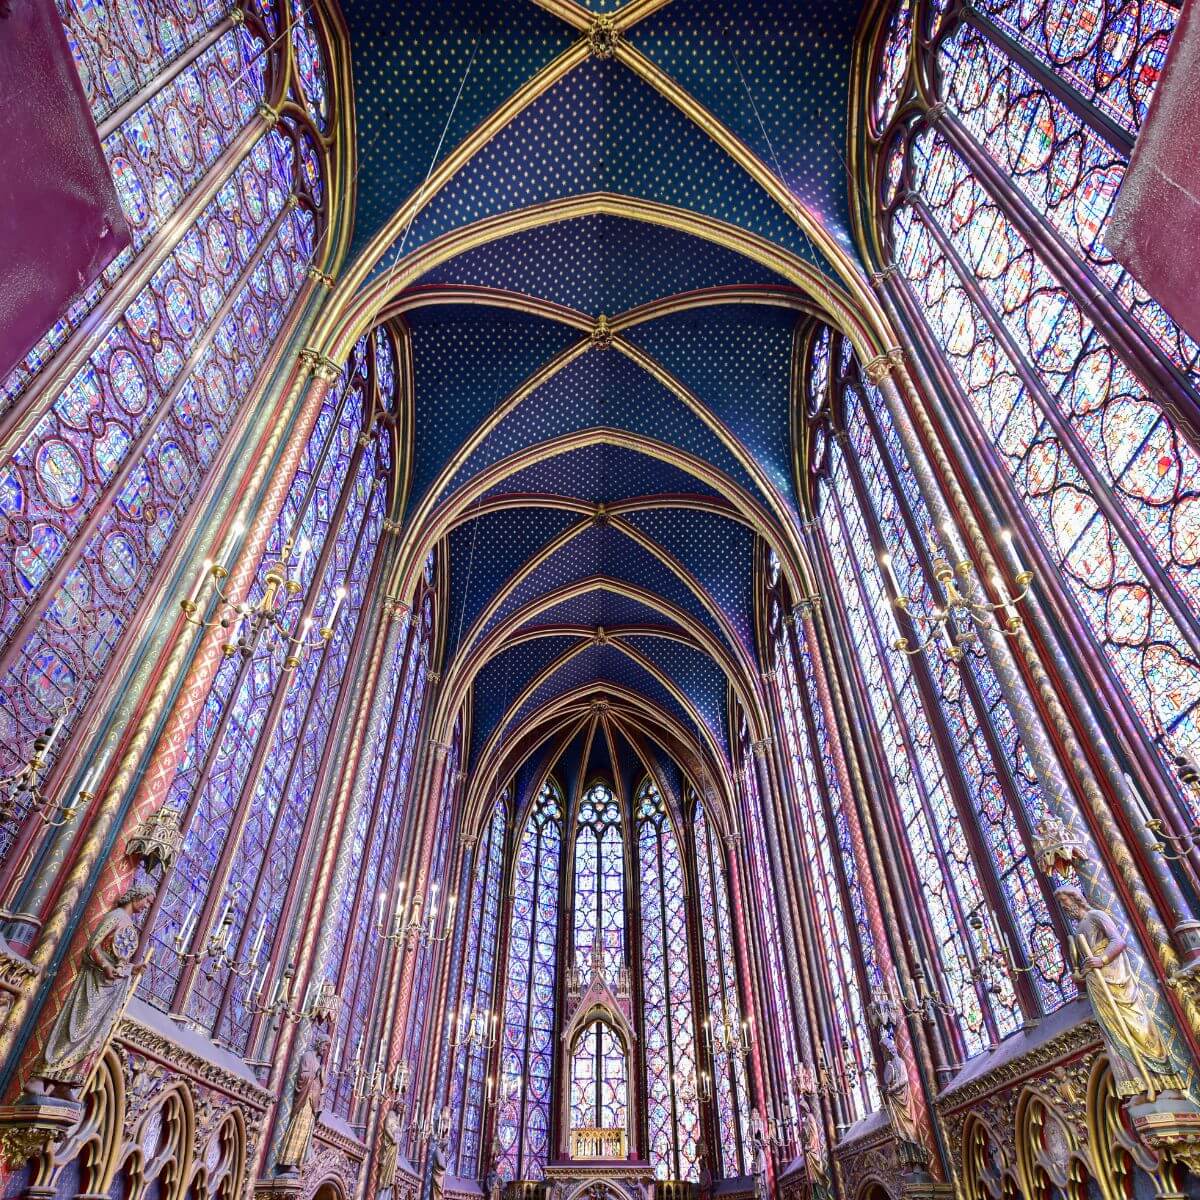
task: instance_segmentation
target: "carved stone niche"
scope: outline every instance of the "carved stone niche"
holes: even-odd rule
[[[38,973],[35,967],[12,948],[0,934],[0,1030],[4,1029],[10,1012],[19,998],[31,992],[37,979]]]
[[[917,1200],[936,1200],[953,1196],[953,1190],[949,1185],[932,1180],[924,1171],[913,1171],[913,1165],[885,1115],[880,1113],[868,1118],[859,1131],[834,1147],[833,1156],[840,1168],[845,1195],[853,1200],[879,1200],[884,1197],[894,1200],[911,1197]]]

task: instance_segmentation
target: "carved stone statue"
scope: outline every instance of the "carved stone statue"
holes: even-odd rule
[[[798,1142],[810,1182],[826,1182],[826,1172],[818,1121],[807,1094],[802,1090],[797,1090],[795,1098],[795,1109]]]
[[[892,1024],[884,1022],[879,1025],[879,1037],[881,1048],[881,1062],[880,1079],[884,1102],[897,1135],[909,1142],[918,1142],[918,1133],[913,1107],[910,1081],[906,1064],[897,1047],[895,1039],[895,1029]]]
[[[140,934],[133,918],[150,906],[157,888],[149,882],[135,882],[118,898],[114,907],[100,919],[88,942],[75,983],[49,1035],[40,1064],[26,1090],[33,1095],[54,1094],[75,1101],[107,1046],[115,1025],[122,1014],[144,963],[134,964]]]
[[[1129,956],[1125,937],[1108,912],[1091,907],[1079,888],[1066,884],[1054,892],[1064,913],[1073,924],[1076,953],[1076,982],[1085,985],[1094,1013],[1106,1035],[1117,1094],[1121,1097],[1137,1096],[1152,1099],[1160,1092],[1185,1086],[1173,1060],[1152,1007],[1147,1002]]]
[[[484,1179],[484,1191],[489,1200],[500,1200],[502,1189],[502,1180],[494,1162]]]
[[[394,1189],[398,1165],[399,1143],[401,1132],[401,1123],[397,1108],[389,1107],[382,1120],[380,1131],[380,1142],[377,1192],[381,1197],[384,1192],[390,1192]]]
[[[753,1158],[753,1172],[756,1200],[766,1200],[768,1193],[768,1162],[766,1138],[762,1118],[757,1109],[752,1107],[750,1119],[751,1147]]]
[[[447,1168],[447,1159],[444,1147],[440,1140],[435,1140],[431,1152],[431,1173],[432,1197],[436,1200],[442,1200],[444,1193],[444,1185]]]
[[[709,1150],[706,1142],[702,1140],[697,1143],[697,1160],[699,1164],[699,1190],[700,1200],[710,1200],[712,1189],[713,1175],[709,1159]]]
[[[300,1060],[293,1097],[291,1116],[277,1157],[276,1168],[279,1173],[296,1172],[303,1166],[309,1152],[314,1131],[322,1106],[325,1087],[325,1059],[330,1037],[323,1029],[316,1029]]]

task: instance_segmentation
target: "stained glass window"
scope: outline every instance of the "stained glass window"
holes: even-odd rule
[[[390,668],[381,678],[378,695],[383,705],[361,787],[361,797],[347,853],[348,863],[362,866],[358,880],[337,894],[332,946],[341,949],[333,980],[342,999],[335,1046],[337,1068],[349,1068],[354,1050],[362,1048],[383,942],[377,933],[394,907],[394,876],[400,853],[400,839],[407,796],[396,784],[396,755],[411,755],[412,745],[408,735],[410,705],[421,707],[415,694],[421,643],[419,636],[409,639],[407,630],[398,638]],[[350,1117],[353,1079],[348,1069],[330,1080],[330,1099],[343,1116]]]
[[[620,810],[612,789],[598,782],[587,791],[578,811],[574,864],[574,956],[577,969],[587,973],[593,946],[602,946],[608,966],[615,970],[624,960],[625,930],[624,851]]]
[[[135,0],[105,5],[62,0],[59,9],[132,230],[133,243],[54,326],[0,388],[0,419],[26,430],[0,465],[0,516],[11,548],[0,575],[5,602],[0,631],[0,772],[7,771],[65,697],[75,698],[68,728],[77,722],[102,684],[117,682],[124,663],[116,651],[145,595],[167,582],[193,505],[222,461],[222,450],[243,430],[246,405],[307,281],[325,220],[320,208],[324,155],[290,119],[239,142],[264,95],[264,81],[284,60],[252,6],[239,24],[217,6],[163,1],[151,13]],[[0,835],[1,854],[15,826]]]
[[[448,1157],[451,1173],[465,1178],[481,1176],[489,1166],[481,1160],[481,1142],[485,1100],[492,1100],[495,1082],[487,1077],[490,1046],[497,1029],[496,959],[507,828],[507,806],[503,797],[495,806],[478,851],[469,907],[465,915],[467,925],[463,957],[462,977],[454,1026],[455,1047],[451,1080],[450,1110],[457,1115],[451,1130]]]
[[[1035,825],[1045,814],[1044,800],[989,658],[977,639],[962,642],[964,658],[961,667],[942,653],[922,656],[915,669],[928,671],[938,707],[930,716],[941,721],[955,753],[957,778],[970,813],[982,837],[975,857],[981,871],[991,867],[1005,901],[1005,927],[1011,922],[1014,938],[1033,967],[1042,1011],[1051,1011],[1076,995],[1051,918],[1049,900],[1033,868],[1028,850]],[[923,500],[887,408],[878,393],[851,362],[843,375],[843,419],[853,453],[846,462],[856,475],[880,541],[890,554],[890,567],[902,593],[922,605],[933,606],[925,548],[916,533],[933,530],[933,522]],[[985,847],[990,864],[978,862]]]
[[[741,1055],[721,1050],[742,1021],[738,989],[728,894],[719,837],[699,800],[694,798],[693,826],[696,844],[696,863],[699,888],[698,903],[708,1014],[704,1022],[706,1049],[713,1063],[714,1095],[719,1132],[720,1172],[726,1176],[740,1175],[747,1169],[749,1156],[749,1104],[746,1062]]]
[[[1200,458],[1192,429],[1176,416],[1200,398],[1197,347],[1103,248],[1132,144],[1157,83],[1179,8],[1163,0],[1095,1],[1082,9],[1066,0],[987,0],[979,5],[943,5],[948,19],[933,22],[930,40],[913,39],[938,87],[940,123],[916,122],[880,132],[883,225],[913,319],[924,323],[959,388],[959,417],[1023,506],[1022,525],[1039,540],[1082,625],[1091,632],[1113,679],[1164,758],[1174,749],[1200,750],[1200,641],[1196,626],[1200,611]]]
[[[769,1011],[769,1020],[765,1021],[764,1036],[772,1040],[774,1058],[786,1078],[793,1078],[798,1070],[799,1060],[787,981],[793,974],[786,967],[778,901],[763,809],[764,798],[760,793],[753,757],[756,752],[751,744],[749,729],[743,713],[739,722],[738,744],[744,820],[751,887],[758,900],[749,915],[754,922],[763,965],[763,984],[767,992],[762,1002]]]
[[[692,1003],[685,879],[677,837],[655,784],[647,778],[637,793],[636,822],[640,888],[644,1046],[647,1104],[648,1158],[658,1178],[698,1180],[699,1106],[703,1067],[697,1056]]]
[[[628,1101],[627,1056],[622,1038],[608,1023],[596,1019],[578,1034],[571,1054],[571,1121],[573,1129],[626,1129]]]
[[[555,1047],[556,954],[559,934],[559,874],[561,865],[563,805],[556,783],[546,782],[535,799],[518,843],[513,883],[497,1105],[498,1172],[507,1180],[540,1178],[548,1158],[552,1076]]]
[[[343,687],[360,628],[389,492],[389,432],[378,422],[379,400],[366,389],[370,377],[365,356],[356,356],[318,419],[268,541],[264,562],[287,555],[286,572],[299,586],[280,600],[282,626],[297,631],[309,616],[331,631],[293,667],[285,666],[279,644],[269,635],[235,641],[213,684],[173,785],[172,796],[185,815],[186,834],[180,868],[172,874],[152,937],[160,949],[142,983],[142,994],[153,1003],[187,1013],[190,1020],[245,1054],[256,1024],[253,1005],[281,967],[274,946],[288,929],[297,903],[291,869],[311,835],[311,803],[329,766],[327,740],[351,697]],[[189,944],[201,945],[211,930],[221,930],[231,956],[253,968],[242,975],[215,975],[181,968],[171,949],[185,920],[192,929]],[[262,595],[264,573],[260,570],[249,595],[252,604]],[[376,432],[360,441],[363,429]]]
[[[814,967],[824,982],[830,1027],[837,1032],[825,1062],[805,1063],[810,1080],[824,1067],[851,1084],[845,1091],[851,1119],[858,1119],[879,1106],[862,979],[868,977],[879,987],[871,929],[867,924],[852,846],[831,834],[830,813],[840,816],[836,831],[845,829],[841,789],[830,758],[818,762],[813,753],[814,733],[810,715],[820,711],[806,654],[798,662],[792,648],[792,636],[781,620],[777,602],[773,628],[783,728],[792,783],[791,793],[805,861],[804,877],[809,908],[816,923],[820,953]],[[854,897],[854,907],[848,915],[847,895]],[[862,964],[855,961],[855,944]]]
[[[437,822],[424,916],[439,937],[443,935],[450,918],[446,907],[451,904],[451,890],[447,883],[452,865],[452,834],[458,788],[458,768],[461,757],[461,721],[456,729],[447,757],[441,796],[437,800]],[[413,986],[402,1058],[412,1066],[414,1095],[423,1095],[434,1067],[431,1056],[433,1037],[426,1041],[425,1033],[429,1020],[430,1000],[434,988],[440,943],[423,939],[415,949],[416,961],[413,967]],[[415,1153],[416,1141],[410,1136],[409,1153]],[[439,1025],[436,1036],[443,1032]]]

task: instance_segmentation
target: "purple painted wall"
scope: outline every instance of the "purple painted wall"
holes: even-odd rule
[[[53,0],[0,0],[0,37],[0,378],[7,374],[66,309],[129,242],[130,236]]]
[[[1200,2],[1185,0],[1164,66],[1164,70],[1133,151],[1107,234],[1107,248],[1139,281],[1192,338],[1200,340]]]

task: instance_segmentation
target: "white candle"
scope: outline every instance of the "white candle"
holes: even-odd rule
[[[206,579],[213,565],[212,560],[205,560],[196,578],[191,591],[188,596],[188,601],[189,605],[193,606],[197,604],[202,589]]]
[[[64,725],[67,715],[63,713],[58,716],[47,737],[45,745],[43,750],[43,754],[48,754],[51,748],[57,739]]]
[[[1153,818],[1139,790],[1128,773],[1124,773],[1124,778],[1130,798],[1135,809],[1139,820],[1143,827],[1150,824]]]
[[[261,950],[265,934],[265,929],[266,913],[261,916],[260,921],[251,952],[251,961],[256,961]]]
[[[81,794],[85,793],[90,796],[94,796],[99,783],[102,770],[101,764],[95,763],[91,768],[79,790]]]
[[[178,930],[176,940],[181,947],[185,945],[190,934],[190,927],[195,915],[196,907],[195,902],[193,902]]]
[[[1008,547],[1010,555],[1012,559],[1018,576],[1026,573],[1025,569],[1020,560],[1015,542],[1015,538],[1011,531],[1006,529],[1001,531],[1001,537]]]
[[[942,523],[942,529],[946,538],[946,545],[956,559],[960,561],[967,561],[967,555],[965,549],[958,536],[957,529],[948,519]]]
[[[298,583],[302,583],[304,572],[311,546],[309,538],[305,535],[301,540],[297,551],[293,574],[293,579]]]
[[[334,594],[334,604],[327,623],[327,627],[333,628],[337,618],[340,608],[346,597],[347,593],[345,586],[338,588]]]
[[[244,526],[241,521],[237,521],[232,528],[223,548],[214,565],[225,567],[226,562],[232,558],[236,544],[244,531]]]
[[[900,587],[894,569],[893,557],[889,551],[886,551],[879,555],[879,562],[885,574],[894,596],[899,597],[901,593]]]

